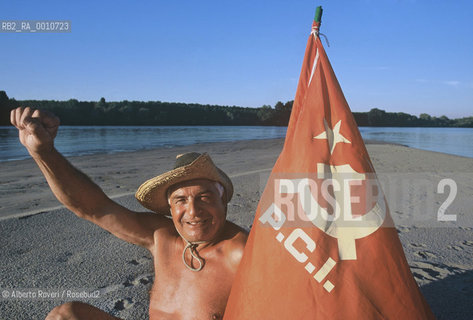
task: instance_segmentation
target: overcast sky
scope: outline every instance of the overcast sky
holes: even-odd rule
[[[473,115],[473,0],[438,1],[434,0],[366,0],[336,1],[280,0],[264,1],[256,0],[104,1],[5,1],[0,1],[0,20],[71,20],[71,33],[0,33],[0,89],[16,99],[97,100],[104,96],[107,101],[130,100],[150,100],[259,107],[264,104],[274,105],[278,100],[285,102],[294,98],[305,48],[316,6],[321,4],[324,9],[321,32],[327,35],[330,45],[323,43],[352,111],[367,111],[375,107],[392,112],[422,113],[453,118]]]

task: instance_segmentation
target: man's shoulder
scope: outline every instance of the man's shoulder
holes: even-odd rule
[[[234,243],[235,245],[239,244],[243,244],[243,248],[246,243],[246,241],[248,237],[248,233],[246,230],[230,221],[226,221],[225,232],[225,240],[229,241],[230,243]]]
[[[166,238],[170,237],[175,238],[177,234],[174,224],[171,218],[167,217],[167,216],[155,214],[157,215],[156,220],[157,226],[155,229],[154,234],[158,236]]]
[[[227,221],[225,229],[224,248],[223,246],[224,253],[231,268],[236,270],[242,258],[248,235],[247,231],[242,228],[231,222]]]

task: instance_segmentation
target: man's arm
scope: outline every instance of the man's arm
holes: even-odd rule
[[[98,225],[123,240],[151,249],[154,244],[154,231],[168,222],[166,218],[150,213],[140,213],[134,212],[116,203],[106,196],[104,192],[83,173],[71,165],[54,147],[54,141],[59,124],[59,119],[51,114],[29,108],[18,108],[11,111],[11,122],[19,131],[20,141],[27,149],[40,168],[57,199],[78,216],[86,219]]]

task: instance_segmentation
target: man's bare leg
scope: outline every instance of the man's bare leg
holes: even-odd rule
[[[63,304],[56,307],[47,315],[45,320],[121,320],[118,318],[114,317],[99,309],[91,305],[85,303],[79,302],[74,301]]]

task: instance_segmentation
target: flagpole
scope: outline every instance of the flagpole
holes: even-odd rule
[[[322,6],[318,6],[316,9],[314,20],[316,22],[320,24],[321,23],[321,19],[323,11]]]
[[[318,6],[316,9],[314,20],[312,27],[312,32],[315,32],[315,34],[318,38],[319,34],[319,31],[321,23],[321,19],[323,11],[322,6]]]

